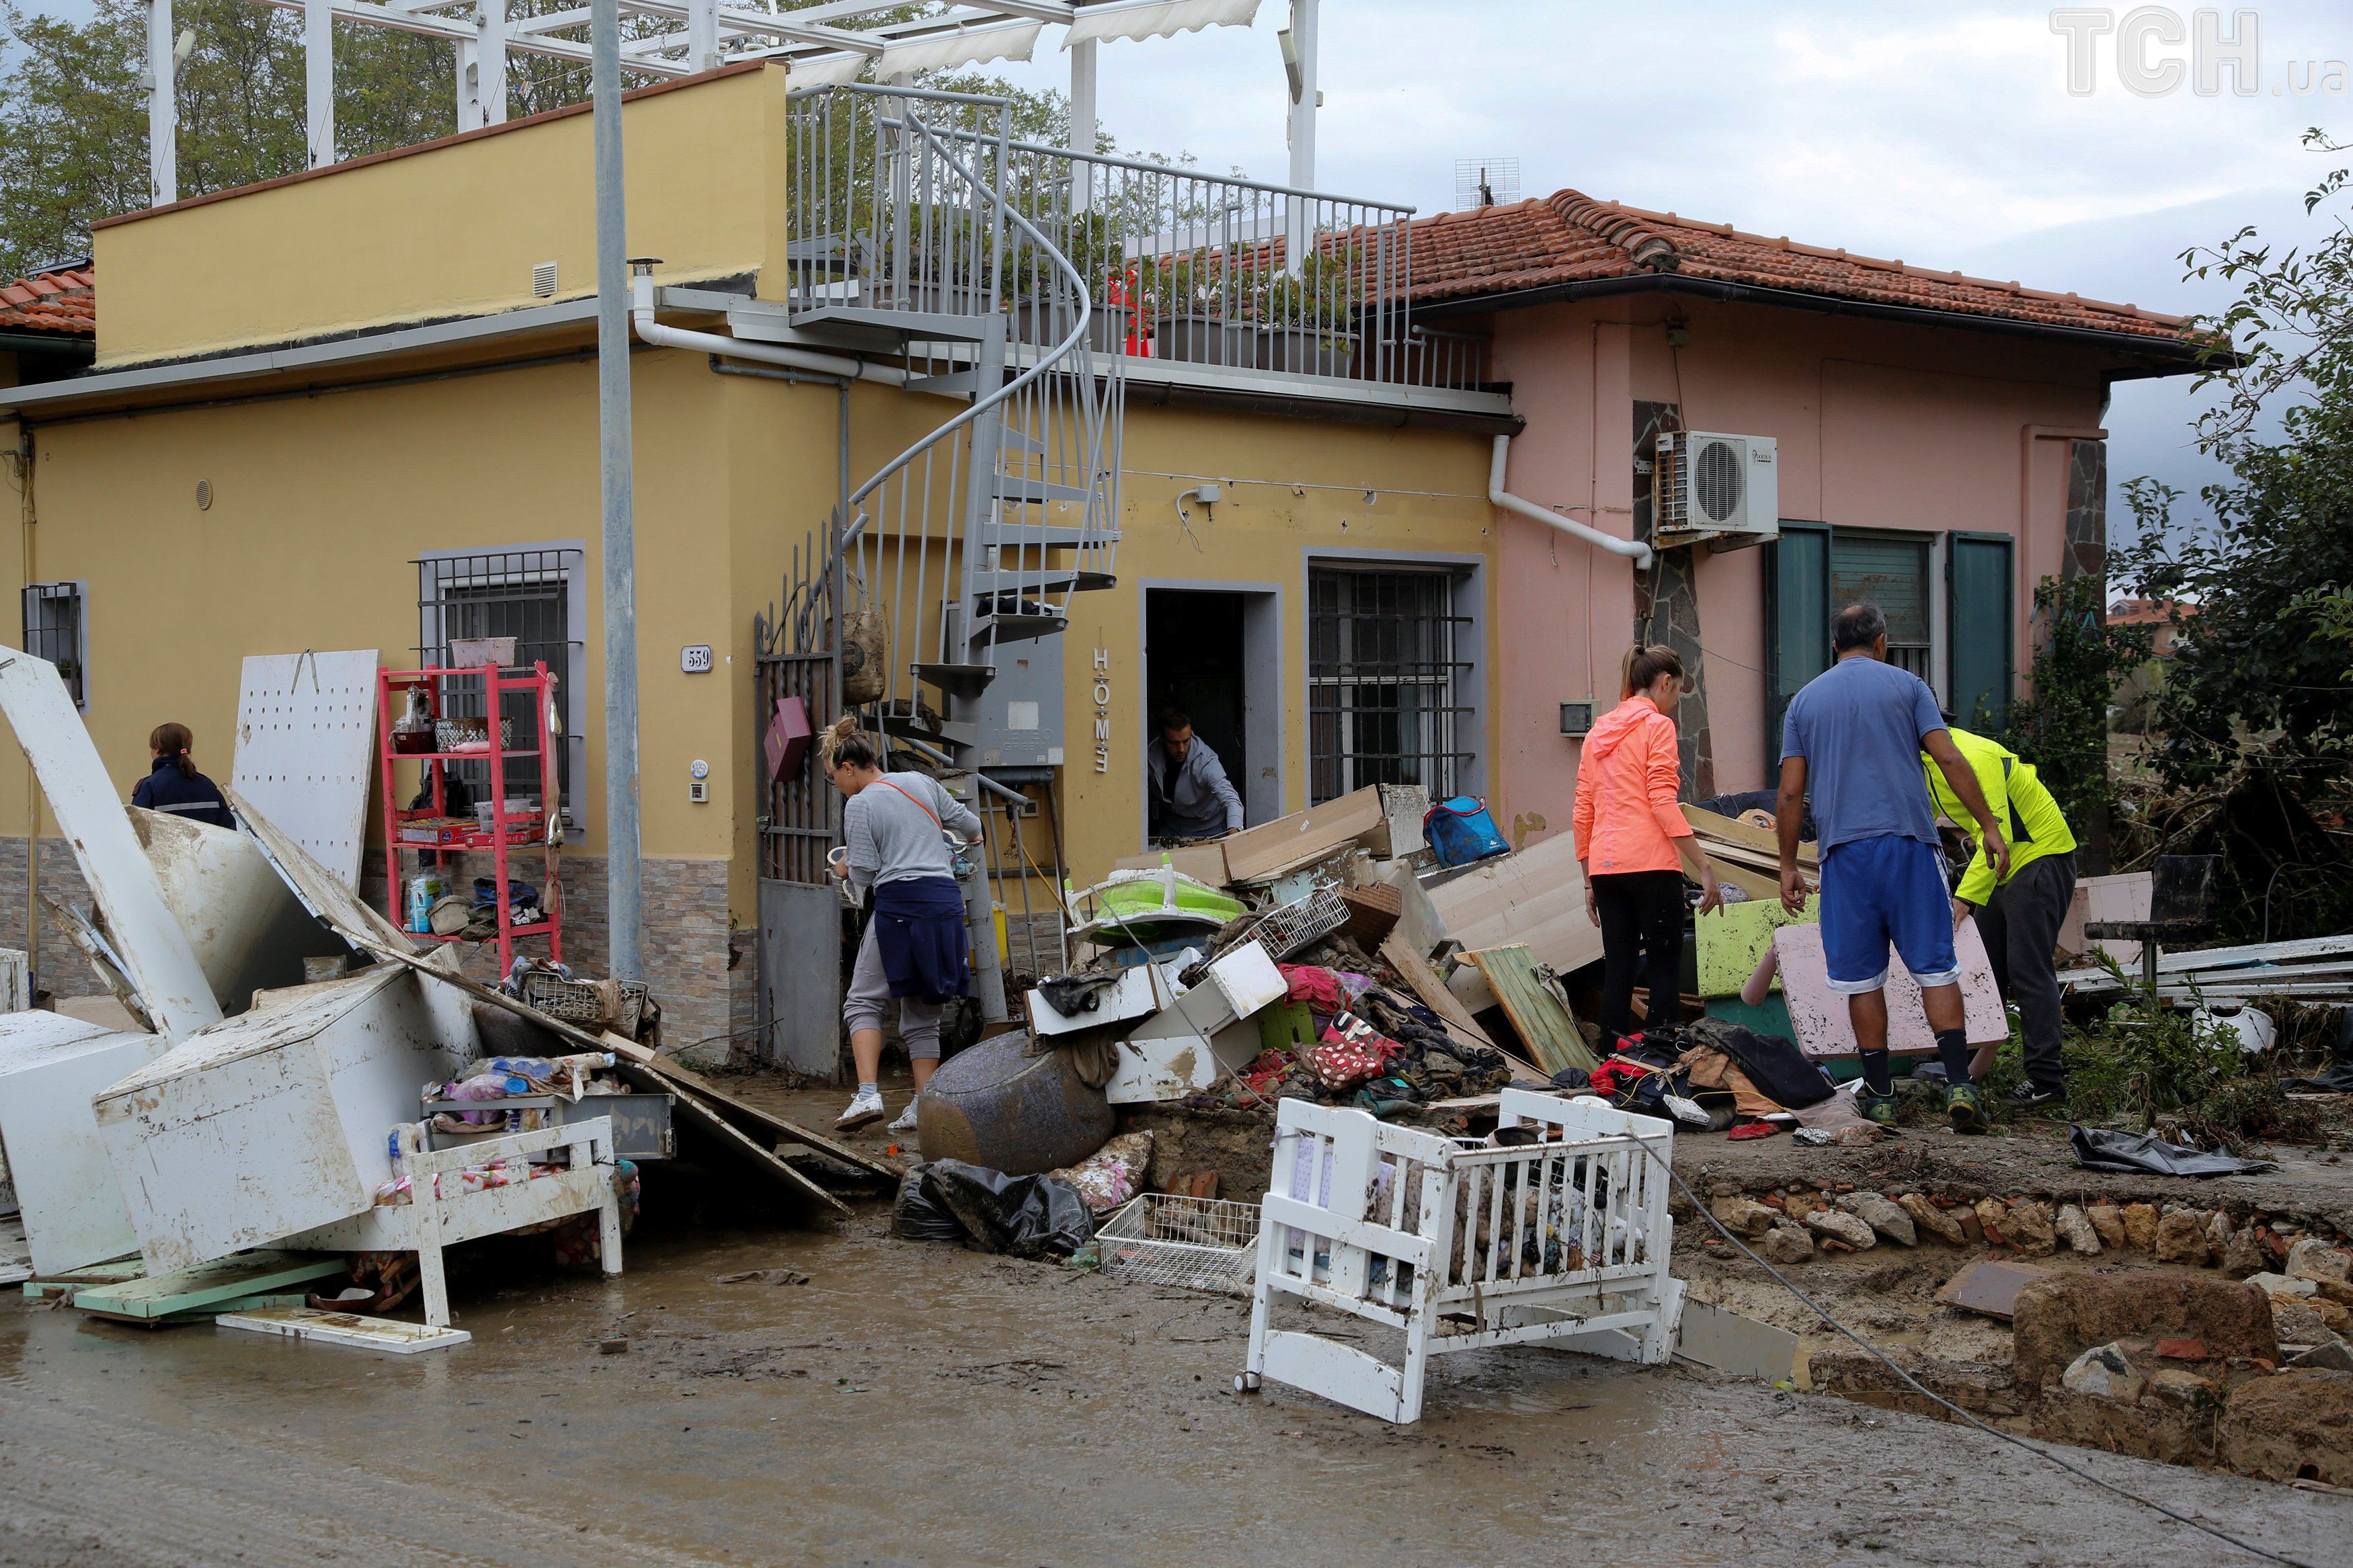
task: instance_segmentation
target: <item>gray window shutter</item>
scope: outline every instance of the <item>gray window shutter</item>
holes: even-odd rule
[[[2015,606],[2013,541],[2010,534],[1955,531],[1949,535],[1947,553],[1950,705],[1956,722],[1974,731],[1997,735],[2005,728],[2014,686]]]
[[[1778,778],[1782,721],[1789,699],[1831,663],[1829,620],[1831,613],[1830,529],[1824,524],[1782,521],[1778,539],[1765,549],[1767,673],[1767,773],[1769,779]]]

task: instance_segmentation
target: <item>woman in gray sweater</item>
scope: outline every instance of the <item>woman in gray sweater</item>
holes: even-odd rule
[[[838,1129],[860,1126],[887,1114],[878,1089],[885,1009],[893,997],[919,1097],[940,1059],[940,1016],[945,1001],[969,991],[969,949],[962,892],[955,879],[951,835],[960,842],[978,838],[979,818],[927,774],[881,772],[878,747],[847,717],[828,733],[825,765],[834,785],[845,796],[844,848],[833,857],[834,872],[871,895],[871,912],[861,940],[843,1009],[860,1082],[853,1100],[837,1121]],[[912,1098],[891,1131],[913,1131],[917,1109]]]

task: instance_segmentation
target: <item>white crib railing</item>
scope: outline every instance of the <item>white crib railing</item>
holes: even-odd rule
[[[1505,1089],[1496,1135],[1482,1143],[1388,1124],[1360,1110],[1286,1099],[1280,1106],[1272,1176],[1264,1205],[1248,1361],[1237,1386],[1249,1391],[1267,1376],[1397,1423],[1418,1420],[1429,1355],[1532,1342],[1657,1364],[1672,1355],[1684,1288],[1667,1273],[1673,1226],[1667,1210],[1672,1125],[1616,1110],[1599,1100]],[[1310,1332],[1271,1329],[1270,1307],[1284,1295],[1404,1331],[1407,1349],[1401,1366]]]

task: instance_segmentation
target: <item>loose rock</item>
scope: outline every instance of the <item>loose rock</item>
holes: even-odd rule
[[[2276,1336],[2282,1345],[2313,1346],[2325,1342],[2335,1336],[2313,1304],[2300,1298],[2285,1295],[2272,1299],[2272,1310]]]
[[[2250,1277],[2244,1281],[2272,1296],[2287,1295],[2298,1297],[2310,1297],[2316,1295],[2319,1286],[2314,1281],[2265,1271]]]
[[[1855,1215],[1836,1208],[1817,1208],[1807,1215],[1806,1223],[1809,1228],[1819,1234],[1845,1243],[1858,1251],[1869,1249],[1877,1244],[1872,1226]]]
[[[2123,1250],[2127,1245],[2126,1230],[2121,1211],[2113,1204],[2103,1203],[2091,1205],[2084,1211],[2105,1247],[2112,1250]]]
[[[2270,1260],[2261,1242],[2261,1230],[2254,1226],[2248,1226],[2231,1233],[2221,1256],[2221,1268],[2234,1278],[2242,1278],[2266,1269]]]
[[[1710,1206],[1715,1217],[1736,1236],[1752,1240],[1761,1237],[1771,1228],[1778,1216],[1774,1209],[1745,1196],[1717,1198]]]
[[[2313,1346],[2291,1357],[2288,1363],[2291,1367],[2308,1368],[2353,1373],[2353,1346],[2348,1346],[2344,1340],[2333,1337],[2326,1342]]]
[[[2227,1213],[2218,1210],[2207,1224],[2207,1241],[2211,1256],[2218,1264],[2225,1258],[2233,1232]]]
[[[2063,1376],[2063,1385],[2073,1392],[2130,1404],[2137,1401],[2147,1386],[2147,1380],[2133,1370],[2121,1344],[2110,1343],[2087,1350],[2068,1366]]]
[[[2294,1277],[2342,1283],[2353,1282],[2353,1253],[2332,1247],[2316,1237],[2307,1237],[2296,1241],[2289,1250],[2284,1272]]]
[[[1787,1224],[1775,1225],[1761,1237],[1756,1248],[1759,1256],[1768,1262],[1783,1265],[1809,1262],[1816,1254],[1811,1238],[1803,1228]]]
[[[2148,1204],[2133,1204],[2123,1207],[2121,1217],[2126,1235],[2128,1247],[2145,1252],[2153,1250],[2158,1218],[2156,1209]]]
[[[2058,1249],[2059,1241],[2050,1210],[2042,1203],[2031,1200],[2010,1207],[2002,1228],[2004,1237],[2024,1256],[2039,1258],[2050,1256]]]
[[[1785,1194],[1783,1211],[1788,1219],[1802,1224],[1810,1213],[1824,1206],[1826,1201],[1820,1194],[1804,1191],[1794,1191]]]
[[[1908,1247],[1916,1246],[1918,1237],[1913,1218],[1896,1203],[1876,1192],[1854,1192],[1840,1198],[1840,1207],[1863,1221],[1881,1237]]]
[[[2098,1256],[2103,1248],[2102,1238],[2082,1208],[2071,1204],[2063,1205],[2055,1215],[2054,1227],[2074,1252],[2084,1256]]]
[[[1975,1213],[1987,1245],[1993,1246],[2009,1245],[2009,1240],[2002,1227],[2008,1223],[2008,1211],[1999,1199],[1989,1195],[1975,1205]]]
[[[2163,1216],[2157,1226],[2154,1246],[2155,1256],[2161,1262],[2203,1266],[2210,1260],[2202,1216],[2191,1211],[2178,1210]]]
[[[1962,1225],[1954,1217],[1918,1194],[1905,1194],[1896,1202],[1915,1225],[1915,1232],[1933,1234],[1949,1245],[1958,1247],[1967,1245],[1968,1238]]]
[[[2281,1482],[2307,1478],[2330,1485],[2353,1485],[2353,1372],[2296,1368],[2253,1380],[2234,1389],[2216,1424],[2216,1457],[2231,1470]]]
[[[2167,1367],[2151,1372],[2147,1378],[2147,1393],[2161,1403],[2186,1409],[2195,1409],[2216,1401],[2222,1391],[2219,1384],[2181,1368]]]
[[[2013,1309],[2014,1365],[2021,1388],[2039,1388],[2045,1375],[2061,1372],[2089,1348],[2119,1340],[2141,1342],[2176,1335],[2201,1340],[2211,1359],[2250,1358],[2278,1363],[2279,1353],[2269,1299],[2239,1284],[2217,1279],[2137,1268],[2115,1272],[2064,1271],[2031,1281],[2019,1291]]]

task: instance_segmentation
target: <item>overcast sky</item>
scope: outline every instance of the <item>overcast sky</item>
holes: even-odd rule
[[[2297,142],[2308,125],[2353,136],[2353,104],[2339,66],[2334,92],[2295,93],[2288,63],[2353,57],[2344,1],[2261,5],[2257,94],[2136,96],[2118,81],[2114,37],[2097,40],[2094,91],[2079,98],[2066,91],[2066,46],[2043,5],[1650,1],[1640,7],[1556,0],[1324,0],[1320,187],[1438,211],[1452,205],[1458,158],[1517,158],[1526,196],[1563,188],[1862,252],[2180,312],[2219,304],[2221,290],[2183,284],[2178,253],[2253,223],[2285,243],[2309,234],[2299,197],[2331,164]],[[1124,147],[1195,153],[1206,168],[1280,180],[1286,171],[1283,80],[1276,37],[1290,0],[1262,0],[1257,24],[1102,49],[1102,121]],[[2154,474],[2192,493],[2211,470],[2187,445],[2190,404],[2181,381],[2121,384],[2109,419],[2113,475]],[[1028,86],[1067,85],[1060,29],[1047,29],[1034,62],[995,68]],[[32,0],[36,8],[86,16],[88,0]]]
[[[2253,223],[2287,242],[2309,234],[2300,197],[2333,163],[2298,143],[2309,125],[2353,136],[2353,106],[2338,70],[2337,94],[2291,92],[2286,62],[2353,58],[2345,4],[2268,4],[2260,7],[2261,78],[2256,95],[2137,97],[2117,79],[2114,37],[2097,40],[2093,93],[2067,93],[2065,40],[2052,31],[2049,7],[1993,5],[1710,4],[1654,0],[1639,7],[1536,0],[1324,0],[1318,184],[1347,195],[1407,201],[1427,213],[1453,205],[1457,159],[1516,157],[1525,196],[1573,187],[1591,195],[1853,250],[2178,312],[2218,306],[2225,291],[2183,284],[2179,254]],[[1104,122],[1124,146],[1189,150],[1207,166],[1280,180],[1286,166],[1279,28],[1288,0],[1263,0],[1256,26],[1103,47],[1100,95]],[[2110,415],[2112,475],[2154,474],[2192,494],[2212,470],[2189,447],[2186,382],[2120,384]],[[1041,47],[1037,62],[1004,73],[1036,86],[1065,81],[1066,56]]]

